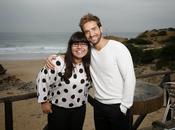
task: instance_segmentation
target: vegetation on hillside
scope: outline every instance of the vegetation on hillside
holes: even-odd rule
[[[135,38],[133,38],[128,40],[120,41],[123,42],[127,46],[131,53],[135,66],[145,64],[149,64],[151,63],[155,65],[155,69],[158,69],[167,68],[171,70],[175,70],[175,28],[169,28],[167,29],[155,29],[150,31],[146,31],[142,33]],[[112,39],[117,40],[120,38],[115,39],[114,35],[113,37],[112,35]]]

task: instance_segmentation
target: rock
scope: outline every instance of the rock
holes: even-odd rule
[[[32,82],[25,82],[18,78],[14,75],[6,74],[4,74],[0,76],[0,91],[9,90],[13,88],[13,89],[25,91],[31,92],[35,90],[35,84]]]
[[[4,73],[8,70],[4,69],[4,68],[0,63],[0,74],[6,74]]]
[[[7,90],[13,87],[17,87],[16,88],[19,86],[21,86],[21,84],[25,83],[21,80],[17,78],[15,77],[17,76],[6,74],[4,74],[0,76],[0,91],[5,90]]]

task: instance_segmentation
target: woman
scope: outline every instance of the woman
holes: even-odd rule
[[[58,56],[51,62],[56,66],[54,70],[50,70],[45,67],[42,68],[38,75],[36,82],[37,86],[38,102],[41,103],[41,107],[43,112],[48,114],[48,130],[82,130],[83,125],[85,116],[87,98],[88,96],[88,89],[90,85],[90,73],[89,69],[90,59],[90,48],[91,48],[89,43],[82,32],[75,32],[70,38],[68,44],[67,50],[65,54]]]

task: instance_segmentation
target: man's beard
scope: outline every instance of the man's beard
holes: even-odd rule
[[[102,35],[102,33],[100,33],[98,37],[96,42],[91,42],[91,40],[89,41],[93,44],[91,45],[95,46],[100,42]]]

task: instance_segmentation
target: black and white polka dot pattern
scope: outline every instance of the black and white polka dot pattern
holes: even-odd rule
[[[83,64],[79,64],[74,66],[74,70],[70,79],[66,80],[64,80],[60,77],[64,74],[65,65],[63,59],[59,56],[52,62],[54,63],[56,67],[55,70],[48,70],[44,67],[39,73],[36,81],[37,87],[36,85],[38,100],[38,102],[44,102],[48,100],[50,100],[53,104],[66,108],[72,108],[81,106],[87,102],[88,89],[90,85],[90,83],[91,82],[87,81],[87,77],[84,70]]]

